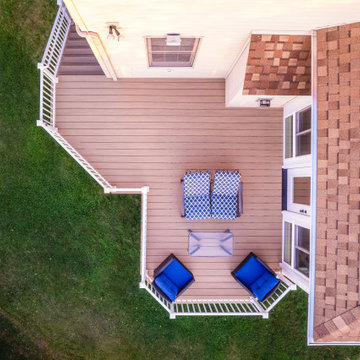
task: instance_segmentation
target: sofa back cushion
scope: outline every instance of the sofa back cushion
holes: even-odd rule
[[[213,194],[220,195],[225,195],[236,196],[238,193],[240,185],[241,174],[237,172],[234,172],[216,171],[214,179]]]
[[[235,275],[243,284],[249,288],[251,284],[255,282],[256,280],[262,276],[265,271],[268,272],[266,268],[253,256],[251,256],[247,262],[239,269]]]
[[[193,196],[210,195],[210,174],[207,172],[196,172],[198,173],[194,173],[186,174],[184,176],[184,197]]]
[[[176,259],[173,259],[169,265],[163,270],[162,274],[165,274],[167,277],[169,279],[177,286],[178,290],[180,289],[190,281],[193,277],[191,273]]]

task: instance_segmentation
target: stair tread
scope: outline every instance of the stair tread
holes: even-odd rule
[[[88,43],[86,39],[79,36],[76,31],[75,26],[71,26],[69,34],[66,42],[65,47],[59,69],[59,75],[103,75],[103,72]]]

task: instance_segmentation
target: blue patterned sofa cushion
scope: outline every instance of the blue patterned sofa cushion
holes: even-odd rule
[[[253,293],[258,299],[260,301],[262,301],[266,296],[269,292],[270,292],[279,284],[280,280],[266,270],[258,279],[249,286],[250,289]]]
[[[178,287],[163,273],[162,273],[154,280],[157,286],[163,291],[165,295],[167,295],[170,300],[171,298],[171,301],[175,301],[177,293],[178,293]]]
[[[210,197],[207,195],[202,195],[200,196],[191,196],[185,197],[185,216],[187,220],[205,219],[210,218],[211,214],[210,205]]]
[[[241,174],[237,172],[216,171],[214,179],[214,184],[213,193],[219,195],[232,195],[234,196],[238,194],[241,176]]]
[[[190,196],[209,195],[210,193],[210,174],[207,172],[196,172],[198,173],[194,173],[186,174],[184,176],[184,196],[186,197]]]
[[[231,172],[217,171],[215,174],[213,191],[212,200],[212,207],[211,214],[213,218],[218,219],[225,219],[232,220],[236,219],[237,215],[238,207],[238,195],[240,183],[241,174],[237,172],[233,173]]]
[[[225,219],[232,220],[236,219],[237,215],[237,196],[225,195],[218,195],[214,194],[212,197],[212,217],[215,219]]]
[[[210,203],[210,174],[206,172],[200,172],[196,173],[192,173],[184,175],[184,198],[185,218],[189,220],[204,219],[210,218],[211,214]]]

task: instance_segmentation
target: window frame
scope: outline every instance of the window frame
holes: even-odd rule
[[[298,228],[300,227],[304,229],[307,229],[306,227],[299,225],[296,224],[292,226],[296,227],[294,229],[293,236],[295,237],[293,241],[294,243],[294,252],[293,264],[292,264],[295,270],[302,274],[306,277],[309,278],[305,274],[298,269],[297,258],[297,251],[299,251],[309,256],[309,273],[310,271],[310,250],[308,250],[298,245],[299,239],[297,229]],[[307,230],[309,230],[309,247],[310,245],[310,229]]]
[[[202,37],[198,36],[181,36],[180,39],[194,39],[194,45],[192,51],[191,49],[191,54],[189,62],[190,65],[183,66],[179,66],[175,65],[175,62],[167,64],[161,65],[162,66],[157,65],[153,66],[152,55],[154,53],[151,48],[151,39],[165,39],[166,41],[166,36],[144,36],[147,60],[147,65],[149,69],[157,69],[155,68],[161,69],[165,68],[166,69],[178,68],[183,69],[193,69],[195,65],[195,61],[196,61],[200,46]],[[173,51],[168,53],[175,54],[179,54],[180,52]],[[183,51],[183,53],[190,53],[190,51]],[[165,51],[157,53],[166,53]]]
[[[299,226],[311,230],[310,227],[311,221],[310,217],[305,216],[287,211],[283,211],[282,228],[282,260],[281,267],[286,271],[291,273],[291,276],[294,276],[298,281],[300,286],[306,291],[308,287],[309,281],[309,277],[304,274],[296,268],[296,251],[297,247],[296,226]],[[291,237],[292,235],[291,244],[291,264],[285,263],[285,222],[292,224],[292,230]],[[308,250],[309,260],[311,255]],[[305,249],[299,249],[304,252]],[[309,262],[309,268],[310,266],[310,260]]]
[[[310,167],[302,167],[300,168],[292,168],[288,169],[287,174],[287,210],[301,215],[311,217],[311,190],[312,182],[311,184],[312,168]],[[293,198],[294,200],[294,183],[293,178],[308,177],[310,178],[310,205],[306,205],[302,204],[294,203]],[[305,210],[307,212],[301,212],[301,210]]]
[[[312,154],[301,155],[297,156],[297,147],[298,143],[297,139],[300,135],[313,132],[312,127],[297,134],[298,122],[298,114],[303,112],[307,110],[311,110],[311,105],[308,105],[298,110],[293,111],[286,114],[283,118],[283,133],[284,131],[283,137],[284,141],[283,148],[283,161],[284,167],[288,168],[302,166],[311,166]],[[292,116],[292,156],[286,159],[286,119]]]

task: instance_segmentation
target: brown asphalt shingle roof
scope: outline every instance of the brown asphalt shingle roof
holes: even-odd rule
[[[314,338],[315,342],[360,342],[360,336],[359,254],[360,214],[360,23],[353,24],[319,30],[317,34],[318,106],[318,145],[317,214],[317,235],[315,281]]]
[[[298,35],[271,35],[265,34],[261,35],[253,34],[250,40],[250,45],[243,91],[243,95],[280,95],[284,96],[311,95],[311,37],[306,35],[302,36]]]

